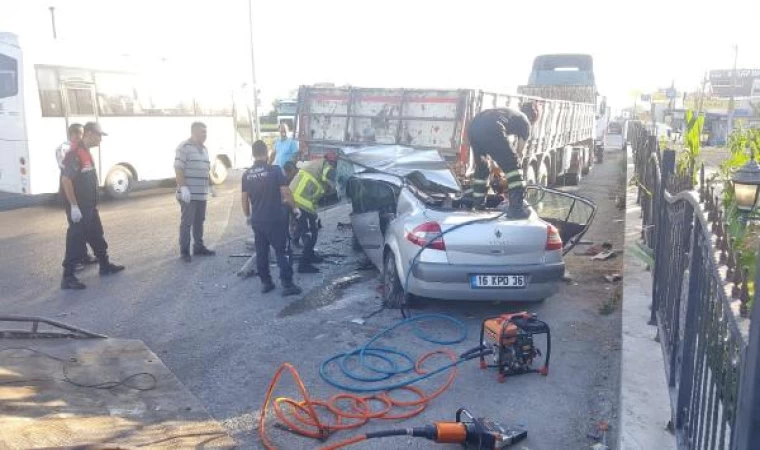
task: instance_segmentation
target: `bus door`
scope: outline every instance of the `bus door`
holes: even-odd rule
[[[66,127],[73,123],[78,123],[82,125],[91,121],[96,123],[98,119],[96,101],[96,93],[94,84],[89,82],[73,81],[63,81],[61,84],[61,90],[63,98],[64,109],[64,113],[66,120]],[[91,149],[92,154],[95,161],[93,161],[98,172],[99,182],[106,175],[102,173],[101,158],[101,147],[95,149]]]

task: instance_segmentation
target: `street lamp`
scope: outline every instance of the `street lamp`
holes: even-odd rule
[[[743,212],[750,212],[757,206],[758,198],[760,195],[760,165],[754,160],[754,153],[750,148],[750,160],[735,173],[732,177],[737,208]]]

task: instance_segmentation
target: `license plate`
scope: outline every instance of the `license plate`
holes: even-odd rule
[[[471,275],[471,288],[522,288],[526,286],[524,275]]]

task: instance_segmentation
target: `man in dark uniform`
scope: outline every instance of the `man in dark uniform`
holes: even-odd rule
[[[513,218],[527,218],[530,213],[524,207],[525,184],[523,180],[522,169],[516,155],[522,155],[527,141],[530,137],[531,127],[538,119],[538,111],[534,102],[527,102],[520,107],[520,111],[509,108],[505,108],[485,110],[475,116],[468,127],[467,133],[476,167],[473,183],[473,195],[476,208],[484,205],[486,192],[488,187],[489,167],[488,163],[489,158],[497,163],[506,176],[509,201],[507,216]],[[514,135],[517,139],[516,149],[512,148],[508,139],[509,135]]]
[[[288,215],[291,210],[298,214],[291,191],[281,168],[267,163],[268,150],[264,141],[256,141],[253,145],[254,165],[242,175],[242,207],[247,222],[253,226],[257,264],[257,271],[262,283],[262,293],[268,293],[275,288],[269,269],[269,250],[270,246],[274,249],[283,290],[282,296],[298,295],[302,290],[293,283],[293,270],[286,252],[288,233]]]
[[[69,226],[67,232],[65,258],[63,262],[64,273],[61,285],[61,289],[84,289],[85,285],[78,280],[74,274],[77,263],[81,261],[86,252],[86,242],[90,245],[99,262],[101,275],[108,275],[122,271],[124,266],[113,264],[109,261],[107,250],[108,246],[104,238],[104,233],[97,206],[98,179],[92,156],[89,149],[100,145],[102,136],[106,135],[97,123],[89,122],[84,127],[83,138],[74,143],[71,150],[67,153],[63,161],[62,178],[63,189],[68,203],[66,212]]]

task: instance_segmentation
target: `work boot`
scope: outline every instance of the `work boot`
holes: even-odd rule
[[[266,294],[270,292],[275,289],[275,287],[274,283],[270,280],[262,280],[262,284],[261,291],[262,294]]]
[[[105,263],[101,263],[99,271],[100,275],[108,275],[117,273],[125,269],[125,266],[121,265],[117,265],[106,261]]]
[[[87,287],[82,283],[73,275],[64,275],[61,282],[61,290],[81,290]]]
[[[188,263],[192,262],[192,258],[190,254],[187,252],[182,252],[180,257],[182,261]]]
[[[525,188],[515,188],[508,191],[509,205],[506,212],[508,218],[519,219],[524,219],[530,217],[530,210],[524,205],[524,200]]]
[[[204,246],[204,247],[199,248],[194,250],[193,254],[197,256],[215,256],[216,252]]]
[[[305,263],[303,264],[299,264],[298,268],[298,272],[300,273],[309,274],[313,274],[321,272],[318,268],[309,263]]]
[[[301,294],[302,290],[302,289],[293,283],[291,282],[285,282],[283,283],[283,287],[282,296],[285,297],[290,296],[297,295]]]

